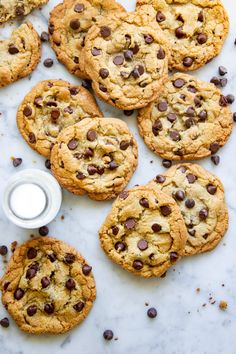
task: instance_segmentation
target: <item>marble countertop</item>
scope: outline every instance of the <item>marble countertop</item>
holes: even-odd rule
[[[235,162],[236,140],[235,128],[230,139],[220,153],[221,163],[216,167],[208,158],[199,163],[219,176],[224,183],[230,215],[229,229],[224,239],[217,248],[211,253],[183,259],[173,269],[169,270],[165,278],[148,280],[135,277],[111,262],[99,247],[98,230],[111,206],[111,202],[94,202],[85,197],[77,197],[64,191],[62,208],[57,218],[49,225],[50,235],[63,240],[76,247],[92,265],[97,284],[97,298],[93,310],[85,321],[78,327],[66,334],[57,336],[33,336],[22,333],[11,318],[9,329],[0,328],[0,354],[35,354],[39,353],[50,354],[128,354],[236,354],[236,227],[236,166]],[[47,78],[60,78],[76,83],[80,81],[68,73],[64,67],[58,63],[52,50],[47,43],[43,45],[42,60],[38,67],[31,76],[0,90],[0,198],[9,177],[17,171],[27,168],[37,168],[46,170],[44,165],[45,159],[32,151],[21,138],[16,126],[15,116],[17,107],[27,92],[38,82]],[[231,0],[223,0],[231,18],[231,30],[221,55],[194,74],[200,78],[208,81],[217,73],[219,64],[227,67],[229,82],[223,92],[236,94],[236,47],[233,42],[236,37],[235,15],[236,2]],[[127,122],[139,142],[139,166],[129,185],[144,184],[164,169],[161,164],[161,159],[147,149],[138,133],[135,114],[130,117],[125,117],[122,112],[99,102],[106,116],[120,117]],[[15,240],[20,243],[28,239],[35,230],[23,230],[11,224],[0,209],[0,243],[8,246]],[[47,22],[50,10],[60,1],[51,0],[41,11],[37,10],[28,16],[39,33],[47,30]],[[152,320],[147,317],[145,302],[157,308],[158,314],[157,318]],[[102,336],[104,329],[112,329],[117,340],[106,342]],[[23,158],[23,163],[18,169],[14,168],[11,161],[12,156]],[[121,3],[129,10],[133,11],[135,0],[122,0]],[[5,39],[13,27],[9,25],[0,30],[0,37]],[[48,57],[54,58],[53,68],[45,68],[42,61]],[[222,299],[228,302],[228,308],[225,312],[219,309],[219,303]],[[1,305],[0,318],[7,316],[5,309]],[[1,274],[5,268],[1,260]],[[236,110],[236,103],[231,109]],[[15,20],[14,25],[19,25]]]

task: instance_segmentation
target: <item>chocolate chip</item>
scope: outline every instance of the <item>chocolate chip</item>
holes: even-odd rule
[[[220,157],[217,155],[213,155],[215,156],[211,156],[211,158],[212,162],[216,165],[219,165],[220,161]]]
[[[100,91],[105,92],[107,92],[107,89],[103,84],[99,83],[99,87]]]
[[[235,100],[235,96],[231,94],[228,94],[226,97],[226,99],[228,103],[228,104],[232,104]]]
[[[37,306],[36,305],[32,305],[27,308],[27,312],[28,316],[32,317],[33,316],[36,314],[37,310]]]
[[[54,304],[50,303],[52,304],[45,304],[44,309],[44,311],[48,314],[52,314],[54,311]]]
[[[36,268],[32,266],[30,266],[27,271],[26,273],[26,277],[27,279],[31,279],[34,278],[37,272],[37,268]]]
[[[134,47],[133,48],[129,48],[132,50],[133,54],[137,54],[139,51],[139,47],[137,43],[136,43]]]
[[[167,110],[168,109],[168,105],[167,102],[163,101],[159,103],[158,103],[157,107],[160,112],[163,112]]]
[[[79,13],[83,12],[85,8],[84,5],[85,4],[79,3],[74,6],[74,11],[78,13]]]
[[[192,199],[187,199],[185,202],[185,206],[189,209],[193,208],[195,205],[195,201]]]
[[[227,78],[224,78],[220,79],[220,85],[222,88],[226,86],[228,82],[228,79]]]
[[[68,290],[72,290],[75,289],[75,281],[71,278],[69,278],[66,282],[66,284],[65,285]]]
[[[80,28],[80,21],[77,19],[72,19],[70,22],[70,27],[74,30],[76,30]]]
[[[167,118],[168,121],[172,123],[176,121],[177,117],[176,114],[172,113],[168,113]]]
[[[92,48],[91,52],[93,56],[97,56],[100,55],[102,51],[101,50],[101,49],[95,47],[93,48]]]
[[[132,74],[133,78],[137,79],[138,78],[142,75],[144,74],[144,67],[142,65],[137,65],[131,72],[131,76]]]
[[[160,225],[156,223],[154,223],[151,228],[153,228],[151,229],[155,232],[157,232],[161,231],[162,228],[161,225]]]
[[[220,148],[220,147],[219,143],[215,142],[213,143],[211,143],[209,148],[211,152],[211,154],[215,154]]]
[[[128,191],[123,191],[119,194],[119,198],[123,200],[127,199],[129,195]]]
[[[47,226],[43,226],[39,228],[39,234],[42,236],[47,236],[49,232],[49,228]]]
[[[73,306],[73,309],[74,307],[75,311],[80,312],[82,311],[85,305],[84,306],[84,302],[80,301],[78,303]]]
[[[206,208],[202,208],[199,213],[199,216],[200,220],[206,220],[206,219],[208,216],[208,209]]]
[[[148,199],[144,198],[143,198],[139,200],[139,204],[145,208],[149,208],[149,203]]]
[[[189,183],[191,184],[195,183],[195,182],[197,179],[198,178],[194,175],[190,173],[186,175],[186,177]]]
[[[179,170],[183,173],[185,173],[187,170],[188,169],[184,166],[179,166],[178,169]]]
[[[223,75],[227,74],[228,71],[227,70],[224,66],[219,66],[218,71],[219,71],[219,75],[221,76],[225,76]]]
[[[27,254],[28,259],[34,259],[37,255],[37,250],[34,248],[32,247],[28,249]]]
[[[7,246],[3,245],[1,246],[0,247],[0,254],[1,256],[5,256],[8,252],[8,250]]]
[[[114,335],[112,330],[105,330],[103,334],[104,339],[107,340],[112,340],[112,339]]]
[[[41,108],[42,106],[43,98],[40,96],[36,97],[34,100],[34,104],[37,106],[35,107]]]
[[[160,11],[158,11],[156,15],[156,21],[160,23],[161,22],[165,21],[166,20],[166,16]]]
[[[99,71],[99,73],[100,77],[104,79],[108,77],[109,75],[109,71],[105,68],[101,68]]]
[[[181,190],[177,190],[179,191],[176,191],[174,195],[175,199],[179,201],[183,201],[185,198],[185,192]]]
[[[53,263],[55,262],[57,258],[56,257],[55,253],[52,253],[48,255],[49,260]]]
[[[60,110],[58,109],[54,109],[51,111],[51,115],[52,121],[56,122],[60,115]]]
[[[115,245],[115,249],[119,252],[123,252],[126,248],[126,245],[122,242],[117,242]]]
[[[9,54],[14,55],[19,53],[19,51],[17,47],[15,45],[11,44],[10,44],[8,48],[8,50]]]
[[[203,34],[199,34],[197,37],[197,40],[200,45],[205,44],[206,43],[208,38],[206,34],[202,33]]]
[[[97,135],[96,131],[92,130],[89,130],[87,133],[87,140],[93,142],[91,141],[95,141],[97,137]]]
[[[42,42],[47,42],[49,40],[49,36],[47,32],[43,31],[41,34],[40,38]]]
[[[217,187],[211,184],[208,184],[207,186],[207,190],[209,194],[214,195],[216,193],[217,189]]]
[[[78,171],[77,170],[76,177],[77,179],[82,180],[86,178],[86,177],[82,172]]]
[[[101,175],[103,174],[105,170],[104,167],[97,166],[97,172],[100,176]]]
[[[86,264],[82,266],[82,270],[83,274],[87,276],[88,275],[91,273],[92,269],[92,267]]]
[[[199,117],[201,121],[205,121],[206,120],[208,115],[206,110],[201,110],[203,111],[199,112],[198,117]]]
[[[116,226],[112,226],[112,231],[113,235],[117,236],[116,235],[119,233],[119,228]]]
[[[185,125],[186,129],[190,129],[191,127],[195,125],[195,121],[194,118],[189,118],[184,122],[184,127]]]
[[[9,326],[9,319],[5,317],[6,318],[1,319],[0,321],[0,325],[4,328],[8,328]]]
[[[69,150],[73,150],[72,151],[76,149],[78,145],[78,141],[76,139],[72,139],[72,141],[71,139],[67,145]]]
[[[147,249],[148,247],[148,242],[145,240],[139,240],[137,245],[140,250],[143,251]]]
[[[233,115],[233,121],[236,122],[236,112],[234,112]]]
[[[219,101],[219,105],[222,107],[226,107],[228,105],[228,101],[226,97],[223,95],[222,94]]]
[[[183,65],[186,67],[191,67],[194,61],[195,60],[191,57],[185,57],[183,60]]]
[[[171,131],[169,134],[170,138],[174,141],[178,141],[182,138],[181,137],[178,131]]]
[[[135,227],[136,223],[135,219],[131,218],[128,218],[125,222],[125,227],[128,229],[133,229]]]
[[[198,92],[197,91],[197,90],[194,86],[190,85],[188,87],[188,91],[194,93]]]
[[[166,178],[165,176],[161,175],[157,175],[155,179],[155,180],[157,183],[161,183],[161,184],[165,182]]]
[[[123,55],[118,55],[114,57],[113,62],[115,65],[122,65],[124,61],[124,59]]]
[[[51,107],[57,107],[57,103],[54,101],[48,101],[46,104],[46,106]]]
[[[164,205],[166,206],[161,206],[160,209],[161,213],[163,216],[167,216],[171,214],[172,211],[170,206]]]
[[[50,34],[52,35],[55,29],[54,25],[50,23],[49,22],[49,26],[48,29]]]
[[[195,111],[193,107],[188,107],[188,108],[185,113],[186,116],[190,117],[194,117],[195,115]]]
[[[211,78],[210,82],[214,84],[215,86],[219,86],[220,84],[220,79],[217,77],[215,76]]]
[[[170,261],[172,262],[176,262],[178,259],[178,254],[175,252],[171,252],[170,255]]]
[[[132,50],[128,49],[129,50],[124,51],[124,56],[125,60],[130,61],[134,58],[133,57],[134,54]]]
[[[167,159],[163,159],[162,162],[163,167],[168,168],[170,168],[172,165],[172,161]]]
[[[134,110],[124,110],[123,113],[124,111],[124,115],[129,116],[131,116],[134,112]]]
[[[200,108],[202,106],[202,102],[200,98],[196,96],[194,99],[195,106],[198,108]]]
[[[67,253],[64,258],[64,262],[68,264],[73,264],[75,261],[75,255],[71,254],[72,253]]]
[[[15,10],[15,12],[16,16],[20,16],[24,15],[24,6],[23,5],[21,6],[17,6]]]
[[[87,168],[87,173],[88,171],[89,175],[93,175],[97,173],[97,167],[93,165],[89,165]]]
[[[64,112],[67,113],[72,114],[73,112],[73,111],[72,107],[69,106],[64,108]]]
[[[14,296],[14,297],[16,300],[20,300],[24,295],[24,290],[23,290],[20,288],[19,288],[15,291]]]
[[[161,60],[165,58],[166,55],[164,49],[161,47],[160,47],[157,53],[157,58]]]
[[[106,38],[110,36],[111,35],[111,31],[109,27],[105,26],[102,26],[100,30],[100,33],[103,38]]]
[[[32,111],[31,107],[27,106],[23,109],[23,112],[24,116],[28,117],[32,115]]]
[[[120,149],[124,151],[127,150],[127,149],[130,145],[130,141],[126,140],[122,140],[124,141],[121,141],[120,145]]]
[[[158,136],[160,130],[161,131],[163,128],[162,124],[160,120],[157,120],[157,122],[156,120],[152,126],[152,131],[154,135],[154,136]]]
[[[182,88],[185,84],[185,80],[181,79],[177,79],[174,81],[173,82],[174,87],[178,88]]]
[[[147,312],[148,317],[151,318],[155,318],[157,315],[157,310],[156,309],[152,307],[153,308],[149,308]]]
[[[195,236],[196,232],[195,230],[188,230],[188,234],[193,237]]]
[[[79,159],[83,158],[83,156],[86,158],[92,157],[94,156],[94,152],[93,149],[89,148],[86,148],[84,152],[84,154],[76,154],[76,158]]]
[[[50,282],[49,278],[45,276],[45,278],[44,276],[41,280],[41,284],[43,289],[48,287],[50,283]]]
[[[78,94],[79,90],[75,87],[70,87],[69,90],[71,95],[74,96]]]
[[[52,67],[54,62],[53,61],[51,58],[46,58],[48,59],[45,59],[43,63],[45,67],[49,68]]]
[[[198,21],[203,22],[204,20],[204,18],[203,11],[200,11],[198,15]]]
[[[143,262],[139,260],[135,260],[133,263],[133,268],[137,270],[141,270],[143,267]]]
[[[152,36],[148,34],[146,35],[144,35],[144,39],[146,44],[150,44],[153,43],[154,40]]]
[[[176,27],[175,34],[178,39],[184,38],[185,36],[185,32],[184,34],[183,27],[181,26],[177,28]]]
[[[86,79],[82,81],[82,86],[86,89],[88,90],[91,89],[91,80]]]

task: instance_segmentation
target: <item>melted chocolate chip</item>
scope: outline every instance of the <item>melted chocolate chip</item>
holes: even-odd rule
[[[172,161],[167,159],[163,159],[162,163],[163,167],[168,168],[170,168],[172,165]]]
[[[50,283],[50,282],[49,278],[45,276],[45,278],[44,276],[41,280],[41,284],[43,289],[48,287]]]
[[[114,57],[113,62],[114,64],[118,66],[118,65],[122,65],[124,61],[124,56],[122,55],[118,55]]]
[[[55,253],[52,253],[48,255],[49,260],[53,263],[55,262],[57,258],[56,257]]]
[[[71,278],[69,278],[66,282],[66,284],[65,285],[68,290],[72,290],[75,289],[75,281]]]
[[[129,195],[128,191],[123,191],[119,194],[119,198],[123,200],[127,199]]]
[[[130,141],[126,140],[122,140],[124,141],[121,141],[120,145],[120,149],[124,151],[127,150],[127,149],[130,145]]]
[[[223,95],[220,96],[219,104],[221,107],[225,107],[228,106],[228,102],[226,97]]]
[[[90,274],[92,270],[92,267],[86,264],[84,266],[83,264],[82,271],[85,276],[86,276]]]
[[[102,50],[95,47],[93,48],[92,48],[91,52],[93,56],[97,56],[101,54],[102,51],[100,51]]]
[[[16,16],[20,16],[24,15],[24,10],[25,12],[24,7],[22,3],[22,6],[17,6],[15,10],[15,12]]]
[[[210,148],[211,154],[215,154],[220,148],[220,145],[216,142],[215,142],[211,144],[209,150]]]
[[[188,107],[188,108],[185,113],[186,116],[190,117],[194,117],[195,115],[195,111],[193,107]]]
[[[15,291],[14,296],[14,297],[16,300],[20,300],[24,295],[24,290],[23,290],[20,288],[19,288]]]
[[[74,30],[76,30],[80,28],[80,21],[77,19],[72,19],[70,22],[70,27]]]
[[[64,262],[68,264],[73,264],[75,261],[75,255],[71,254],[72,253],[67,253],[64,258]]]
[[[74,311],[81,312],[82,311],[85,305],[84,302],[80,301],[78,303],[73,306],[73,308],[76,310]]]
[[[146,44],[150,44],[153,43],[154,40],[152,36],[148,34],[146,35],[144,35],[144,39]]]
[[[156,17],[156,21],[160,23],[166,20],[166,16],[160,11],[158,11]]]
[[[217,189],[217,187],[211,184],[208,184],[207,186],[207,190],[209,194],[214,195],[216,193]]]
[[[105,68],[101,68],[99,71],[99,73],[100,77],[104,79],[108,77],[109,75],[109,71]]]
[[[166,55],[164,49],[161,47],[160,47],[157,53],[157,58],[161,60],[165,58]]]
[[[19,53],[19,51],[17,47],[15,45],[11,44],[10,44],[8,48],[8,50],[9,54],[14,55]]]
[[[36,314],[37,310],[37,306],[36,305],[32,305],[27,308],[27,312],[28,316],[32,317],[33,316]]]
[[[172,130],[169,134],[170,138],[174,141],[179,141],[181,139],[180,135],[178,131],[173,130],[173,132]]]
[[[157,107],[160,112],[163,112],[167,110],[168,109],[168,105],[167,102],[163,101],[163,102],[158,103]]]
[[[135,219],[131,218],[128,218],[125,222],[125,227],[128,229],[133,229],[135,227],[136,223]]]
[[[161,206],[160,209],[161,213],[163,216],[167,216],[171,214],[172,211],[170,206],[166,205],[165,206]]]
[[[195,183],[195,182],[197,179],[198,178],[194,175],[190,173],[186,175],[186,179],[187,178],[189,183],[191,184]]]
[[[89,130],[87,133],[87,140],[93,142],[91,141],[95,141],[97,137],[97,134],[95,130]]]
[[[119,228],[116,226],[112,226],[112,231],[113,235],[117,236],[116,235],[119,233]]]
[[[145,208],[149,208],[149,203],[148,199],[144,198],[143,198],[139,200],[139,204]]]
[[[28,259],[32,259],[36,257],[37,255],[37,250],[36,249],[31,247],[31,248],[28,249],[27,254]]]
[[[82,172],[78,171],[77,170],[76,177],[77,179],[82,180],[86,178],[86,177]]]
[[[154,135],[154,136],[158,136],[160,130],[161,131],[163,128],[162,124],[160,120],[156,120],[158,121],[155,121],[152,127],[152,131]]]
[[[105,92],[103,93],[107,92],[107,89],[103,84],[99,83],[99,87],[100,91]]]
[[[124,56],[125,60],[130,61],[134,58],[133,57],[134,54],[132,50],[128,49],[129,50],[124,51]]]
[[[137,245],[140,250],[143,251],[147,249],[148,247],[148,242],[145,240],[139,240]]]
[[[183,27],[181,26],[177,28],[176,27],[175,34],[178,39],[184,38],[186,36],[183,30]]]
[[[182,88],[185,84],[185,80],[181,79],[176,79],[173,83],[174,87],[178,88]]]
[[[170,261],[172,262],[176,262],[178,259],[178,254],[175,252],[171,252],[170,255]]]
[[[74,6],[74,11],[78,13],[79,13],[83,12],[85,8],[84,5],[85,4],[79,3]]]
[[[34,104],[37,106],[35,107],[41,108],[42,107],[43,99],[41,96],[36,97],[34,100]]]
[[[52,121],[56,122],[57,120],[60,116],[60,110],[58,109],[54,109],[51,111],[51,115]]]
[[[27,106],[26,106],[23,111],[24,116],[28,117],[32,115],[32,111],[31,107]]]
[[[76,139],[72,139],[72,141],[71,139],[67,145],[69,150],[73,150],[72,151],[76,149],[78,145],[78,141]]]
[[[48,314],[52,314],[54,311],[54,304],[50,303],[52,304],[45,304],[44,309],[44,311]]]
[[[133,263],[133,268],[136,270],[141,270],[143,267],[143,262],[139,260],[135,260]]]
[[[200,11],[198,15],[198,21],[203,22],[204,20],[204,18],[203,11]]]
[[[103,38],[106,38],[110,36],[111,35],[111,31],[109,27],[105,26],[103,26],[102,28],[101,26],[100,33]]]
[[[151,229],[155,232],[157,232],[161,231],[162,228],[161,225],[160,225],[156,223],[154,223],[151,228],[153,228]]]
[[[177,117],[176,114],[172,113],[168,113],[167,118],[168,121],[172,123],[176,121]]]
[[[203,111],[199,112],[198,116],[200,119],[200,121],[205,121],[206,120],[208,115],[206,110],[201,110]]]
[[[144,74],[144,67],[142,65],[137,65],[131,72],[131,76],[132,74],[133,78],[137,79],[138,78],[142,75]]]
[[[194,86],[190,85],[188,87],[188,91],[194,93],[198,92],[197,91],[197,90]]]
[[[115,247],[116,251],[121,252],[125,251],[126,247],[126,245],[122,242],[117,242],[115,245]]]

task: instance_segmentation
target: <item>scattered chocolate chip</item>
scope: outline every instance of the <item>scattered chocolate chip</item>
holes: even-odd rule
[[[149,308],[147,312],[148,317],[151,318],[155,318],[157,315],[157,310],[156,309],[152,307],[153,308]]]
[[[119,194],[119,198],[123,200],[127,199],[129,195],[128,191],[123,191]]]
[[[114,64],[118,66],[118,65],[122,65],[124,61],[124,59],[123,55],[118,55],[114,57],[113,62]]]
[[[185,80],[181,79],[177,79],[173,81],[173,86],[177,88],[182,88],[185,84]]]
[[[45,304],[44,309],[44,311],[48,314],[52,314],[54,311],[54,304],[50,303],[52,304]]]
[[[74,30],[76,30],[80,28],[80,21],[77,19],[72,19],[70,22],[70,27]]]
[[[130,61],[134,58],[133,57],[134,54],[132,50],[129,49],[124,51],[124,56],[125,60]]]
[[[128,150],[127,149],[130,145],[130,141],[126,140],[122,140],[124,141],[121,141],[120,145],[120,149],[124,151],[124,150]]]
[[[8,250],[7,246],[3,245],[1,246],[0,247],[0,254],[1,256],[5,256],[8,252]]]
[[[208,216],[208,209],[206,208],[202,208],[199,213],[199,216],[200,220],[205,220]]]
[[[0,321],[0,325],[4,328],[8,328],[9,326],[9,319],[5,317],[6,318],[1,319]]]
[[[28,117],[32,115],[32,111],[31,107],[27,106],[26,106],[23,111],[24,116]]]
[[[178,39],[184,38],[186,36],[183,30],[183,27],[181,26],[177,28],[176,27],[175,34]]]
[[[163,167],[168,168],[170,168],[172,165],[172,161],[171,160],[163,159],[162,162]]]
[[[220,148],[220,145],[216,142],[212,143],[211,143],[209,148],[211,152],[211,154],[215,154]]]
[[[19,53],[19,51],[17,47],[15,45],[11,44],[10,44],[8,48],[8,50],[9,54],[14,55]]]
[[[145,240],[139,240],[137,244],[138,248],[142,251],[146,250],[148,247],[148,242]]]
[[[124,110],[123,113],[124,111],[124,115],[129,116],[131,116],[134,112],[134,110]]]
[[[178,259],[178,254],[175,252],[171,252],[170,255],[170,261],[172,262],[176,262]]]
[[[133,263],[133,268],[137,270],[141,270],[143,267],[143,262],[139,260],[135,260]]]
[[[99,71],[99,73],[100,77],[104,79],[108,77],[109,75],[109,71],[105,68],[101,68]]]
[[[142,75],[144,74],[144,67],[142,65],[137,65],[131,72],[131,76],[132,74],[133,78],[137,79],[138,78]]]
[[[179,201],[183,201],[185,198],[185,192],[181,190],[177,190],[179,191],[176,191],[174,195],[175,199]]]
[[[173,132],[172,130],[169,134],[170,138],[174,141],[179,141],[181,139],[180,135],[178,131],[173,130]]]
[[[208,184],[207,186],[207,190],[209,194],[214,195],[216,193],[217,189],[217,187],[211,184]]]
[[[220,157],[217,155],[213,155],[215,156],[211,156],[211,159],[214,164],[217,165],[220,163]]]
[[[101,26],[100,32],[102,37],[105,38],[109,37],[111,35],[111,31],[109,27],[105,26],[103,26],[102,28]]]
[[[211,78],[210,82],[214,84],[215,86],[219,86],[220,84],[220,79],[217,77],[215,76]]]
[[[139,204],[145,208],[149,208],[149,203],[148,199],[144,198],[143,198],[139,200]]]
[[[166,16],[160,11],[158,11],[156,15],[156,21],[160,23],[161,22],[165,21],[166,20]]]
[[[157,58],[161,60],[165,58],[166,55],[164,49],[161,47],[160,47],[157,53]]]
[[[227,78],[224,78],[220,79],[220,85],[222,88],[226,86],[228,82],[228,79]]]
[[[47,226],[43,226],[39,228],[39,234],[42,236],[47,236],[49,232],[49,228]]]
[[[176,114],[172,113],[168,113],[167,118],[168,121],[172,123],[176,121],[177,117]]]
[[[71,278],[69,278],[66,282],[66,284],[65,285],[68,290],[72,290],[75,289],[75,281]]]
[[[88,90],[91,89],[92,85],[91,87],[91,80],[86,79],[82,81],[82,86],[86,89]]]
[[[32,317],[33,316],[36,314],[37,310],[37,306],[36,305],[32,305],[27,308],[27,312],[28,316]]]
[[[228,94],[226,97],[226,99],[228,103],[228,104],[232,104],[235,100],[235,96],[231,94]]]
[[[200,11],[198,15],[198,21],[203,22],[204,20],[204,18],[203,11]]]
[[[162,175],[157,175],[155,179],[156,182],[159,183],[164,183],[166,179],[166,177]]]
[[[114,335],[112,330],[105,330],[103,334],[104,339],[107,340],[112,340]]]
[[[45,167],[50,170],[51,168],[51,163],[49,159],[46,159],[45,162]]]
[[[73,306],[73,309],[74,307],[75,311],[80,312],[82,311],[85,305],[84,306],[84,302],[80,301],[78,303]]]
[[[100,91],[105,92],[103,93],[107,92],[107,89],[103,84],[99,83],[99,87]]]
[[[20,300],[24,295],[24,290],[23,290],[20,288],[19,288],[15,291],[14,296],[14,297],[16,300]]]
[[[146,35],[144,35],[144,39],[146,44],[150,44],[153,43],[154,40],[152,36],[148,34]]]
[[[202,33],[203,34],[199,34],[197,37],[197,40],[200,45],[205,44],[206,43],[208,38],[206,34]]]
[[[151,229],[155,232],[157,232],[161,231],[162,228],[161,225],[160,225],[156,223],[154,223],[151,228],[153,228]]]
[[[87,276],[88,275],[91,273],[92,269],[92,267],[86,264],[82,266],[82,270],[83,274]]]
[[[72,253],[67,253],[64,258],[64,262],[68,264],[73,264],[75,261],[75,255],[71,254]]]
[[[47,42],[49,40],[49,36],[47,32],[44,31],[42,32],[40,37],[42,42]]]
[[[27,258],[30,259],[34,259],[37,255],[37,250],[34,248],[32,247],[28,249],[27,254]]]
[[[226,75],[228,71],[227,70],[224,66],[219,66],[218,71],[219,71],[219,75],[222,76]]]
[[[185,57],[183,60],[183,65],[186,67],[191,67],[194,61],[195,60],[191,57]]]
[[[41,280],[41,284],[43,289],[48,287],[50,283],[50,282],[49,278],[45,276],[45,278],[44,276]]]
[[[79,13],[83,12],[85,8],[84,5],[85,4],[79,3],[74,6],[74,11],[78,13]]]
[[[49,260],[53,263],[55,262],[57,258],[56,257],[55,253],[52,253],[48,255]]]
[[[171,214],[172,211],[170,206],[164,205],[165,206],[161,206],[160,209],[161,213],[163,216],[167,216]]]
[[[125,222],[125,227],[128,229],[133,229],[135,227],[136,223],[135,219],[131,218],[128,218]]]
[[[193,208],[195,205],[195,201],[192,199],[187,199],[185,202],[185,206],[189,209]]]
[[[226,97],[223,95],[222,94],[219,101],[219,105],[222,107],[226,107],[228,105],[228,101]]]
[[[43,63],[45,67],[49,68],[52,67],[54,62],[53,61],[51,58],[46,58],[48,59],[45,59]]]

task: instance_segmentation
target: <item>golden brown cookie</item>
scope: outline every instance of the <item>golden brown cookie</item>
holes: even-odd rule
[[[89,91],[80,86],[76,86],[61,80],[46,80],[37,84],[26,96],[18,109],[17,118],[18,127],[23,137],[30,146],[32,148],[41,154],[46,157],[50,157],[51,150],[61,130],[80,121],[85,118],[90,117],[101,117],[103,116],[93,97]]]
[[[0,3],[0,23],[5,22],[10,19],[19,16],[27,15],[29,13],[35,8],[47,3],[49,1],[47,0],[1,0]]]
[[[94,278],[91,272],[92,268],[86,262],[82,256],[73,248],[61,241],[48,237],[40,237],[29,241],[17,248],[11,258],[6,271],[1,281],[2,299],[3,304],[21,329],[26,332],[37,334],[44,333],[50,333],[54,334],[66,332],[83,321],[90,311],[96,296],[96,290]]]
[[[80,122],[63,130],[59,136],[52,150],[51,158],[52,172],[62,186],[71,192],[78,195],[88,194],[91,199],[100,200],[105,200],[113,198],[123,190],[132,176],[137,166],[137,144],[126,123],[121,120],[113,118],[86,118]]]
[[[160,189],[175,199],[178,204],[184,219],[188,232],[188,237],[185,249],[185,255],[187,256],[209,251],[215,248],[227,231],[228,225],[228,213],[224,195],[224,189],[220,180],[215,176],[200,166],[195,164],[180,164],[172,167],[165,173],[157,176],[153,181],[148,184],[150,187]]]
[[[41,55],[41,44],[40,39],[37,33],[30,22],[26,22],[12,32],[10,39],[0,41],[0,88],[10,84],[15,81],[28,75],[34,70],[38,63],[40,59]]]
[[[152,5],[155,10],[154,18],[160,26],[171,44],[171,54],[169,64],[169,69],[176,69],[182,71],[196,70],[204,65],[213,58],[219,54],[221,50],[229,30],[229,21],[227,13],[220,0],[137,0],[137,9],[141,11],[151,11],[147,9]]]
[[[146,106],[148,103],[156,98],[166,76],[168,68],[168,42],[156,22],[149,22],[148,16],[144,13],[141,12],[137,13],[129,13],[114,17],[110,17],[100,21],[98,25],[91,28],[86,37],[85,51],[86,71],[93,81],[93,88],[98,96],[108,103],[120,109],[130,110]]]
[[[50,35],[50,43],[58,58],[67,68],[71,73],[76,75],[81,78],[88,78],[84,68],[83,51],[85,40],[88,30],[102,18],[105,16],[109,16],[113,13],[119,13],[125,11],[123,7],[114,0],[64,0],[64,2],[56,6],[52,11],[50,15],[49,31]]]
[[[110,212],[100,230],[100,237],[101,245],[105,252],[113,261],[134,274],[148,278],[154,276],[158,277],[165,273],[183,254],[187,236],[187,231],[182,217],[177,204],[171,197],[156,188],[152,188],[144,186],[122,192],[114,203]]]
[[[221,91],[212,84],[200,80],[187,74],[181,73],[177,73],[166,81],[162,89],[158,93],[158,97],[146,107],[140,110],[138,114],[138,119],[139,131],[145,142],[150,149],[164,158],[172,160],[197,160],[215,153],[226,143],[232,130],[232,114],[228,106],[227,99],[222,95]]]

